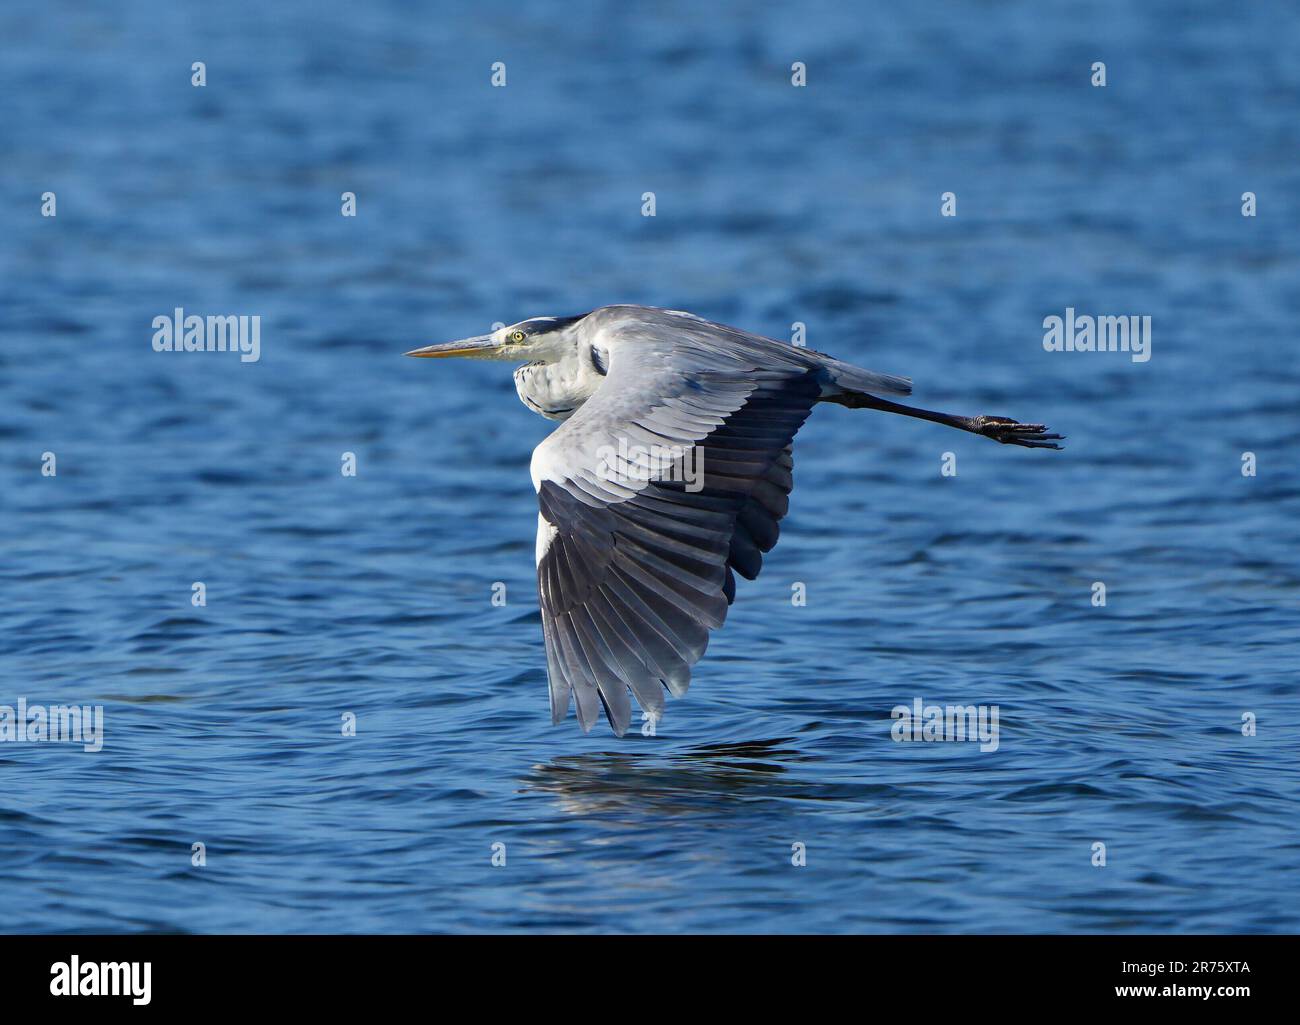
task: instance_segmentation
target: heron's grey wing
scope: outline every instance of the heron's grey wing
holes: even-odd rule
[[[822,392],[823,372],[796,354],[735,351],[663,343],[619,346],[611,352],[608,376],[596,394],[534,451],[533,474],[539,493],[538,580],[554,722],[563,719],[572,693],[582,727],[590,730],[603,705],[613,730],[621,736],[631,721],[630,691],[647,715],[659,718],[665,687],[678,696],[689,686],[690,667],[704,654],[710,630],[721,626],[734,593],[732,570],[752,579],[761,568],[762,554],[774,545],[792,484],[790,442]],[[691,466],[701,471],[697,482],[686,479]]]

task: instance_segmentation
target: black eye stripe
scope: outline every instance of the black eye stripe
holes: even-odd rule
[[[537,335],[546,334],[569,326],[583,319],[585,315],[578,316],[533,318],[520,323],[520,327],[512,328],[512,335],[514,330],[523,330],[530,335]]]

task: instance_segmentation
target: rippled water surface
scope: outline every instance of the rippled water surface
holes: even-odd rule
[[[1299,928],[1300,374],[1295,327],[1300,316],[1300,32],[1293,6],[1149,3],[919,5],[699,4],[265,4],[55,4],[0,13],[0,218],[1,702],[103,704],[108,737],[99,754],[55,744],[0,744],[0,929],[247,931],[1294,931]],[[534,501],[527,459],[550,426],[519,405],[505,365],[412,362],[400,352],[532,315],[574,313],[620,300],[681,308],[783,339],[802,321],[810,346],[915,379],[919,405],[1043,420],[1070,436],[1064,453],[1022,451],[876,412],[820,407],[797,440],[796,489],[782,539],[653,738],[550,725],[533,572]],[[262,360],[151,351],[151,318],[174,310],[260,315]],[[914,700],[999,706],[1000,747],[892,742],[889,709]],[[1153,317],[1153,358],[1043,351],[1042,319],[1065,311]],[[1088,86],[1094,60],[1107,62],[1107,87]],[[342,192],[357,193],[358,217],[339,216]],[[38,216],[44,191],[57,193],[57,218]],[[808,64],[807,88],[789,85],[794,60]],[[957,194],[958,217],[938,216],[944,191]],[[207,62],[207,87],[189,85],[195,60]],[[1258,217],[1240,216],[1244,191],[1258,195]]]

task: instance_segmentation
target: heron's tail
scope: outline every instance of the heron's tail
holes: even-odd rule
[[[867,393],[877,395],[909,395],[912,391],[912,383],[910,378],[863,369],[827,356],[823,356],[824,364],[834,384],[851,393]]]

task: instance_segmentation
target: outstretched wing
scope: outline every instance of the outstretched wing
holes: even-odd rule
[[[761,568],[762,554],[775,545],[792,485],[791,440],[820,396],[826,371],[799,350],[739,335],[732,345],[698,337],[684,324],[685,331],[648,328],[643,336],[623,336],[609,347],[607,377],[596,394],[534,451],[532,469],[540,506],[537,546],[539,594],[547,654],[553,721],[563,719],[573,694],[581,727],[589,731],[603,705],[614,732],[622,736],[631,721],[630,691],[644,711],[656,719],[662,713],[664,688],[679,696],[688,688],[691,667],[704,654],[710,630],[721,627],[734,592],[733,571],[753,580]]]

